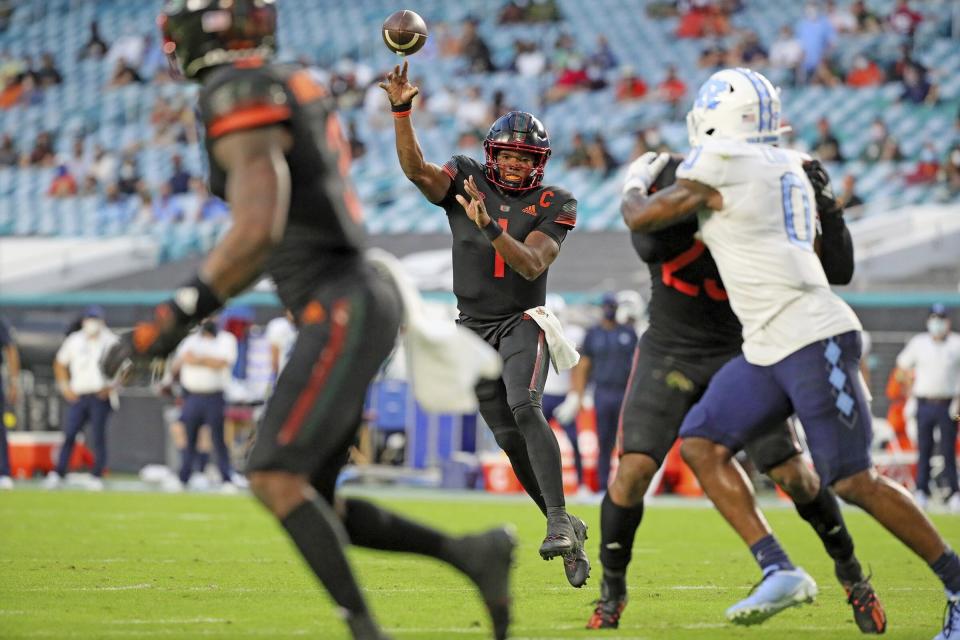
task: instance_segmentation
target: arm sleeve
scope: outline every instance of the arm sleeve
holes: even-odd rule
[[[592,357],[594,356],[592,348],[592,340],[593,330],[589,328],[584,335],[582,344],[579,350],[583,356]]]
[[[292,115],[291,104],[294,100],[288,93],[283,83],[262,70],[253,69],[234,72],[226,78],[204,90],[200,97],[200,108],[208,139],[214,140],[234,132],[274,125],[288,121]]]
[[[631,240],[636,251],[643,262],[651,264],[666,261],[691,247],[694,241],[694,235],[699,227],[696,217],[692,215],[690,218],[665,229],[651,233],[635,232],[631,234]]]
[[[69,335],[62,344],[57,352],[55,359],[57,363],[65,366],[69,365],[71,358],[72,345],[73,341]]]
[[[914,338],[909,341],[906,346],[897,357],[896,362],[897,366],[902,369],[911,369],[915,367],[916,363],[916,339]]]
[[[855,267],[854,250],[851,236],[842,216],[842,211],[830,211],[820,217],[822,231],[820,260],[829,283],[837,285],[844,285],[849,283],[852,279]]]
[[[577,214],[577,200],[573,198],[568,198],[556,211],[552,216],[544,217],[543,221],[535,227],[535,230],[540,231],[551,237],[561,246],[567,233],[576,226]]]

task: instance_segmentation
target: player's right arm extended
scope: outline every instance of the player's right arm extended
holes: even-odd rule
[[[408,61],[404,61],[403,65],[397,65],[379,86],[386,92],[394,119],[394,124],[397,154],[404,175],[413,182],[431,203],[439,203],[448,193],[452,179],[443,169],[435,164],[425,161],[421,148],[417,140],[410,116],[412,109],[412,101],[420,91],[408,81]]]
[[[621,203],[621,213],[626,224],[631,231],[650,233],[670,226],[697,212],[704,210],[718,210],[722,208],[722,195],[711,187],[695,181],[679,178],[674,184],[648,197],[640,188],[629,189],[624,193]]]

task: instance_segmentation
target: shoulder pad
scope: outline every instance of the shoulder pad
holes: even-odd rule
[[[200,104],[209,138],[217,138],[232,132],[275,124],[289,119],[291,115],[290,99],[282,81],[261,69],[229,69],[214,77],[212,82],[202,92]]]

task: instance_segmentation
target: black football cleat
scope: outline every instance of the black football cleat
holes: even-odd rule
[[[595,609],[586,626],[587,629],[617,629],[619,625],[619,620],[627,602],[627,596],[625,582],[622,577],[617,585],[615,582],[604,579],[601,584],[601,598],[595,602]]]
[[[544,560],[549,560],[559,556],[567,555],[576,551],[576,535],[572,523],[565,513],[557,517],[548,518],[547,525],[547,533],[539,549],[539,553]]]
[[[869,634],[882,634],[886,631],[887,621],[884,609],[867,577],[861,581],[854,583],[842,583],[847,596],[847,602],[852,606],[855,622],[862,633]]]
[[[586,582],[589,577],[591,568],[589,559],[585,549],[585,543],[587,539],[587,525],[578,517],[568,514],[569,519],[574,529],[577,549],[563,556],[565,574],[569,583],[575,588],[581,588]]]
[[[348,616],[346,620],[351,632],[351,637],[355,640],[392,640],[391,636],[386,635],[379,627],[372,617],[368,615],[362,615]]]
[[[501,527],[478,535],[464,536],[461,540],[460,549],[468,559],[466,573],[477,586],[488,611],[496,640],[506,640],[510,621],[511,598],[510,593],[510,573],[514,560],[514,550],[517,543],[512,527]]]

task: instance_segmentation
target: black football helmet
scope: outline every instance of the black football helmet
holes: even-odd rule
[[[530,113],[519,111],[513,111],[502,116],[493,123],[483,143],[485,151],[485,164],[487,179],[500,187],[510,190],[526,190],[538,187],[542,181],[546,164],[551,154],[551,150],[547,133],[542,123]],[[502,179],[496,160],[497,155],[500,150],[512,150],[532,154],[535,160],[533,170],[521,183]]]
[[[158,22],[163,34],[163,51],[186,78],[195,79],[206,69],[250,58],[271,58],[276,52],[277,9],[275,0],[167,0]]]

